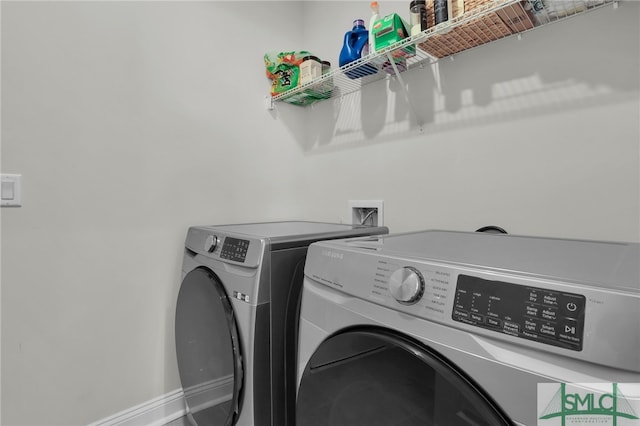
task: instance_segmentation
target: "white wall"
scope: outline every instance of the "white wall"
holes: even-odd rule
[[[2,425],[70,425],[87,424],[180,387],[174,356],[173,321],[184,238],[188,225],[300,217],[302,208],[295,200],[295,179],[301,150],[285,127],[266,112],[262,101],[270,84],[264,73],[262,54],[274,46],[285,46],[296,32],[301,10],[300,3],[187,2],[2,2],[2,171],[23,173],[23,208],[2,210]],[[280,29],[274,22],[289,22]]]
[[[640,91],[639,4],[627,2],[530,33],[467,52],[440,63],[441,91],[430,67],[404,74],[418,118],[411,118],[406,101],[396,97],[397,82],[373,84],[360,93],[305,109],[280,104],[270,113],[262,105],[268,87],[261,56],[268,50],[307,49],[336,64],[343,36],[354,17],[368,17],[367,2],[2,2],[2,172],[23,174],[23,208],[2,210],[2,425],[83,425],[179,388],[173,345],[173,316],[184,235],[188,225],[281,219],[346,220],[347,199],[384,199],[386,222],[394,232],[431,228],[472,229],[491,223],[515,233],[640,242]],[[403,11],[405,2],[393,2],[394,9]],[[417,121],[424,122],[424,134],[417,132]]]
[[[309,214],[325,212],[329,220],[343,216],[347,199],[385,199],[385,223],[395,232],[434,228],[472,230],[491,224],[499,225],[513,233],[565,237],[638,241],[640,237],[640,106],[639,97],[640,79],[640,12],[638,2],[622,2],[617,10],[612,6],[522,35],[522,40],[512,37],[455,56],[438,63],[439,83],[433,68],[427,67],[403,74],[417,117],[413,117],[396,81],[378,84],[341,101],[316,106],[309,114],[307,139],[301,143],[306,153],[306,186],[311,189],[304,203]],[[322,2],[310,2],[305,8],[305,34],[309,50],[336,64],[343,38],[331,35],[349,30],[353,18],[368,16],[367,4],[346,1],[340,14]],[[405,3],[380,2],[381,12],[404,11]],[[424,122],[424,134],[419,133],[417,122]],[[314,196],[328,188],[322,198]]]

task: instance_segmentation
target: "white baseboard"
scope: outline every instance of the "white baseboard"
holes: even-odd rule
[[[162,426],[185,415],[186,409],[183,390],[178,389],[164,395],[130,408],[98,421],[90,424],[89,426]]]
[[[190,407],[193,412],[197,412],[222,403],[231,400],[233,396],[234,379],[234,375],[230,375],[212,380],[196,385],[184,390],[184,396]]]

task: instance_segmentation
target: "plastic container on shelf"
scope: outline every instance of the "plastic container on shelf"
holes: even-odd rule
[[[306,84],[311,82],[322,75],[322,63],[320,59],[315,56],[309,55],[304,57],[300,66],[300,84]]]
[[[330,73],[331,65],[329,61],[322,61],[321,64],[322,70],[322,74],[317,78],[317,82],[304,90],[304,93],[312,98],[314,102],[319,100],[328,99],[330,98],[333,90],[333,80],[328,74]]]
[[[372,32],[376,22],[379,18],[379,5],[377,1],[372,1],[370,4],[371,12],[372,12],[369,23],[369,52],[375,52],[376,48],[375,47],[375,39],[372,34]]]
[[[306,81],[300,84],[314,83],[305,88],[300,92],[293,95],[286,100],[286,102],[297,105],[305,106],[310,105],[321,100],[328,99],[331,97],[333,89],[333,80],[330,76],[326,77],[322,77],[329,74],[331,65],[329,61],[321,61],[320,66],[321,74],[316,75],[312,80]],[[313,56],[309,61],[320,61],[317,57]],[[310,65],[315,68],[315,64]]]
[[[428,28],[427,13],[426,0],[415,0],[410,2],[410,35],[413,36],[420,33]]]
[[[339,57],[339,65],[341,67],[358,60],[368,55],[368,45],[369,33],[365,26],[363,19],[356,19],[353,23],[353,29],[345,33],[343,45]],[[377,66],[366,63],[362,65],[346,71],[345,74],[348,78],[354,79],[377,73],[378,71]]]

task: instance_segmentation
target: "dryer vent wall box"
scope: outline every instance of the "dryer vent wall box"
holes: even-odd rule
[[[21,200],[21,175],[17,174],[1,174],[1,207],[19,207],[22,205]]]
[[[357,225],[384,226],[384,221],[383,200],[349,200],[347,217],[351,224]]]

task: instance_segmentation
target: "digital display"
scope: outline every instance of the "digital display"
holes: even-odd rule
[[[242,263],[245,261],[247,253],[249,246],[249,241],[230,237],[226,237],[222,248],[220,256],[222,259],[226,259]]]
[[[461,322],[494,331],[522,338],[577,351],[582,351],[585,308],[585,297],[581,295],[497,281],[492,281],[466,275],[459,275],[457,282],[452,319]]]

